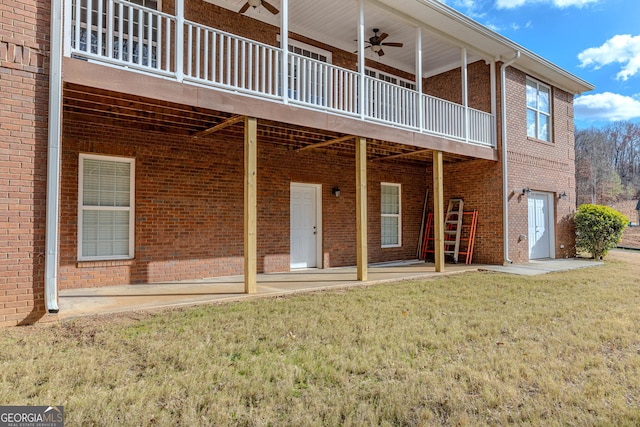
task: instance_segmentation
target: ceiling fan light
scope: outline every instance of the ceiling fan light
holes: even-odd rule
[[[261,0],[248,0],[249,5],[254,8],[260,6],[261,4]]]
[[[373,52],[377,53],[382,49],[380,45],[372,45],[372,47],[371,48]]]

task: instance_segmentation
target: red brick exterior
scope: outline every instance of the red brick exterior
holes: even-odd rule
[[[131,283],[141,283],[243,274],[243,140],[215,136],[199,139],[74,122],[66,120],[63,138],[61,230],[59,288],[89,287]],[[294,182],[322,184],[323,256],[325,268],[356,264],[355,189],[355,158],[309,150],[297,153],[281,146],[264,143],[258,146],[258,271],[272,272],[289,270],[290,184]],[[122,261],[77,262],[78,165],[79,153],[89,153],[136,158],[135,260]],[[369,262],[415,258],[427,176],[424,167],[407,164],[378,162],[369,166],[368,176],[369,228]],[[403,243],[402,248],[384,249],[380,248],[380,182],[402,183]],[[338,185],[342,191],[339,198],[332,196],[331,189]]]
[[[575,209],[575,177],[573,95],[556,88],[552,88],[552,101],[553,126],[551,143],[546,142],[527,137],[526,122],[526,74],[509,67],[507,74],[507,99],[508,167],[509,190],[527,187],[534,191],[553,193],[555,228],[555,253],[557,258],[575,257],[575,235],[571,219]],[[521,234],[526,236],[528,232],[528,209],[527,198],[513,194],[509,199],[509,217],[510,257],[515,262],[524,262],[529,260],[528,241],[519,239]],[[556,196],[565,191],[569,198],[561,200]]]
[[[39,0],[0,0],[0,325],[12,325],[32,322],[44,316],[44,254],[47,140],[48,66],[50,1]]]
[[[221,133],[200,139],[75,121],[65,116],[62,145],[59,289],[141,283],[243,274],[243,140]],[[48,67],[50,2],[39,0],[0,0],[0,231],[0,301],[0,325],[13,325],[41,320],[44,315],[44,276],[47,140]],[[258,270],[266,272],[289,271],[290,184],[294,182],[322,185],[323,268],[356,264],[355,159],[323,150],[295,151],[258,141]],[[575,203],[572,95],[553,87],[553,141],[548,143],[527,138],[525,74],[511,67],[507,73],[507,111],[509,190],[525,187],[554,194],[555,257],[569,257],[575,254],[574,232],[570,219]],[[135,158],[135,259],[125,261],[78,262],[78,161],[80,152]],[[368,223],[369,263],[415,258],[425,191],[433,195],[431,165],[396,161],[368,163]],[[474,160],[445,164],[444,199],[463,197],[466,210],[478,209],[479,216],[474,263],[503,263],[502,161]],[[275,46],[279,29],[202,1],[186,1],[186,17]],[[380,244],[380,182],[402,184],[402,247],[383,249]],[[518,238],[528,232],[527,198],[512,194],[509,200],[509,257],[516,262],[528,261],[528,242]],[[481,61],[468,65],[469,106],[484,111],[491,110],[490,66]],[[460,69],[425,79],[424,92],[458,103],[462,96]],[[355,70],[356,55],[292,34],[292,38],[331,51],[333,64]],[[368,60],[368,65],[410,80],[413,75]],[[174,13],[173,0],[163,0],[163,11]],[[330,194],[335,185],[342,189],[339,199]],[[564,190],[570,199],[558,200],[557,195]],[[498,119],[498,152],[502,133]],[[500,112],[500,87],[496,98]]]

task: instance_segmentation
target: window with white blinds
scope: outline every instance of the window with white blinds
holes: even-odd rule
[[[81,154],[79,160],[79,179],[78,256],[80,260],[133,259],[134,249],[134,159]]]
[[[381,183],[381,245],[383,248],[390,247],[401,247],[401,184]]]

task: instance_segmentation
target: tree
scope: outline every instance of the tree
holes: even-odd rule
[[[575,142],[576,158],[576,178],[578,201],[580,203],[584,202],[593,204],[600,203],[606,203],[615,195],[610,193],[615,186],[613,182],[616,172],[613,166],[610,145],[607,139],[607,135],[602,131],[594,128],[586,130],[581,130],[576,132]]]
[[[594,259],[601,259],[607,254],[609,250],[617,246],[622,237],[622,234],[628,223],[628,218],[616,210],[609,207],[591,204],[584,204],[579,207],[574,217],[576,229],[576,246],[578,249],[588,251]]]
[[[615,122],[601,129],[594,128],[576,131],[575,136],[576,186],[578,203],[605,204],[620,200],[631,199],[640,196],[640,123],[622,122]]]

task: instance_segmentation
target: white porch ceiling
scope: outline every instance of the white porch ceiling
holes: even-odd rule
[[[349,52],[354,52],[358,49],[357,36],[359,17],[359,1],[291,0],[289,4],[289,25],[290,31]],[[403,48],[393,47],[384,47],[384,56],[380,57],[369,49],[366,50],[367,58],[410,73],[415,73],[416,41],[416,25],[385,10],[383,5],[365,2],[365,39],[373,36],[374,27],[390,35],[384,42],[399,42],[404,44]],[[461,48],[435,34],[423,29],[422,41],[423,49],[423,73],[425,77],[459,67],[461,63]],[[273,15],[263,7],[250,8],[245,15],[276,26],[280,26],[280,15]],[[237,11],[245,4],[246,0],[204,0],[224,8]],[[469,51],[468,63],[476,61],[481,57]],[[272,5],[281,10],[281,0],[268,0]]]
[[[386,47],[384,57],[379,57],[368,49],[366,54],[368,58],[410,73],[415,73],[416,27],[421,26],[422,30],[423,61],[422,68],[425,78],[461,66],[461,48],[467,47],[469,64],[481,59],[488,61],[509,61],[518,51],[522,55],[513,66],[572,93],[577,94],[593,89],[593,85],[571,74],[534,53],[472,20],[437,0],[365,0],[365,38],[372,36],[374,27],[389,34],[386,41],[404,43],[404,48]],[[352,52],[357,51],[357,33],[359,14],[359,0],[289,0],[289,23],[290,31],[335,47]],[[250,8],[245,15],[275,25],[280,26],[280,15],[272,15],[264,7]],[[239,11],[247,0],[204,0],[230,10]],[[278,9],[282,8],[281,0],[266,0]]]

